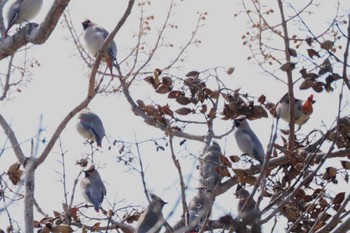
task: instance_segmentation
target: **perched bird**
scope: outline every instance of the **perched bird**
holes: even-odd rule
[[[299,125],[299,127],[304,124],[309,120],[309,118],[313,111],[313,104],[315,101],[313,100],[313,96],[312,94],[307,98],[306,102],[299,99],[295,99],[294,107],[295,105],[294,114],[295,124]],[[277,104],[276,107],[276,115],[284,120],[289,123],[290,119],[289,106],[289,98],[288,93],[286,93]]]
[[[82,192],[83,197],[89,202],[92,203],[96,212],[99,212],[99,208],[101,203],[102,203],[103,199],[106,194],[106,189],[97,170],[96,170],[94,165],[91,165],[91,166],[84,170],[85,176],[81,181],[80,184]]]
[[[94,142],[96,142],[98,147],[101,147],[102,140],[105,135],[105,130],[102,122],[100,118],[88,108],[84,108],[78,115],[79,120],[76,126],[78,131],[83,137],[88,139]]]
[[[7,9],[8,9],[6,16],[7,22],[8,24],[3,36],[4,37],[6,37],[8,32],[14,24],[22,24],[23,22],[27,22],[37,16],[37,15],[40,11],[43,3],[43,0],[13,0],[8,2],[9,6]]]
[[[151,200],[150,204],[149,205],[146,209],[141,215],[138,220],[138,223],[136,227],[135,233],[156,233],[160,232],[160,230],[164,222],[164,220],[162,212],[163,206],[168,203],[166,202],[165,202],[159,197],[154,194],[150,194]]]
[[[89,52],[95,57],[96,57],[99,51],[105,40],[109,34],[108,31],[87,19],[82,23],[82,24],[84,31],[84,37],[85,43]],[[113,75],[113,66],[116,66],[116,62],[117,48],[115,43],[112,39],[112,41],[107,47],[102,56],[102,61],[105,61],[112,75]]]
[[[207,214],[210,214],[214,200],[214,197],[212,191],[207,189],[208,188],[200,187],[199,186],[197,194],[193,197],[189,203],[188,207],[189,213],[189,223],[186,232],[197,232],[196,229],[201,223],[205,218]]]
[[[244,115],[242,115],[234,119],[235,131],[234,135],[236,139],[237,143],[238,146],[243,153],[251,157],[252,158],[257,160],[262,164],[264,160],[265,154],[263,147],[260,141],[250,127]]]
[[[213,142],[213,144],[207,148],[202,160],[201,161],[200,168],[199,166],[201,180],[200,181],[202,187],[205,187],[209,190],[213,192],[217,183],[220,182],[221,178],[222,178],[218,172],[219,171],[221,170],[222,162],[220,161],[220,157],[222,154],[221,149],[218,143],[217,142]]]

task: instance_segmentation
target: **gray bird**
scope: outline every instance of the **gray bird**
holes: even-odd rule
[[[313,112],[313,103],[315,102],[313,99],[313,95],[311,94],[307,99],[306,101],[301,100],[299,99],[295,99],[294,102],[294,114],[295,124],[299,125],[300,126],[304,124],[309,120],[310,116]],[[289,106],[289,98],[288,93],[286,93],[277,104],[276,107],[276,115],[284,120],[289,123],[290,119]]]
[[[94,165],[91,165],[91,166],[84,170],[85,176],[81,181],[80,184],[82,192],[82,194],[86,201],[92,203],[96,212],[99,212],[99,208],[106,194],[106,189],[104,184],[97,170],[96,170]]]
[[[240,116],[235,119],[234,118],[235,131],[234,135],[236,139],[237,143],[238,146],[243,153],[244,154],[249,156],[252,158],[257,160],[262,164],[264,160],[265,154],[263,147],[260,141],[250,127],[247,121],[245,116]]]
[[[207,149],[204,155],[199,168],[201,180],[200,181],[202,187],[206,187],[209,190],[213,192],[217,183],[220,182],[221,178],[222,178],[218,172],[219,171],[220,171],[222,166],[222,162],[220,161],[220,157],[222,154],[221,149],[218,143],[214,142],[213,143],[213,144],[207,148]]]
[[[9,5],[8,10],[6,16],[7,22],[8,24],[3,36],[4,37],[6,37],[8,32],[14,24],[22,24],[23,22],[27,22],[37,16],[37,15],[40,11],[43,3],[43,0],[14,0],[7,3],[11,5]]]
[[[101,27],[87,19],[82,23],[82,24],[84,31],[84,37],[85,43],[89,52],[93,55],[92,56],[96,57],[102,45],[109,34],[109,32],[102,27]],[[102,61],[105,61],[112,75],[113,67],[116,65],[117,47],[114,41],[112,39],[112,41],[108,46],[104,52],[102,56]]]
[[[156,233],[160,232],[160,230],[165,220],[164,220],[162,212],[163,206],[168,203],[166,202],[165,202],[160,198],[154,194],[150,194],[151,200],[150,204],[149,205],[144,212],[143,212],[138,220],[138,223],[136,227],[135,233]]]
[[[211,191],[206,188],[202,187],[201,186],[198,190],[197,194],[193,197],[189,203],[188,207],[189,213],[189,224],[187,228],[186,227],[186,232],[191,232],[195,231],[196,233],[196,228],[199,228],[198,227],[205,218],[207,214],[210,214],[212,206],[214,201],[213,194]]]
[[[94,142],[96,142],[98,147],[101,147],[102,140],[105,135],[105,130],[102,122],[98,115],[92,112],[89,108],[84,108],[78,115],[78,120],[79,120],[76,126],[77,130],[81,135],[81,136]]]

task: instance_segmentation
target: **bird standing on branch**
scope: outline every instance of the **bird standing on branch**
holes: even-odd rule
[[[96,57],[105,40],[108,36],[109,35],[108,31],[87,19],[82,23],[82,24],[84,31],[84,37],[85,43],[89,52],[93,55],[92,56]],[[113,66],[116,66],[117,47],[115,42],[112,40],[105,50],[102,55],[102,61],[105,61],[111,73],[113,79]]]
[[[294,114],[295,124],[299,125],[299,128],[309,120],[310,116],[313,112],[313,104],[315,101],[313,100],[313,96],[312,94],[307,98],[306,102],[299,99],[295,99],[294,107]],[[281,118],[287,122],[289,123],[290,121],[289,104],[289,97],[287,92],[281,99],[276,106],[276,113],[277,117]]]
[[[94,165],[91,165],[91,166],[84,170],[85,176],[80,182],[83,198],[84,196],[85,200],[93,204],[95,211],[98,212],[101,204],[106,194],[106,189],[99,174]]]
[[[43,0],[13,0],[8,2],[8,6],[6,15],[7,23],[8,24],[3,36],[4,39],[7,35],[8,32],[14,24],[21,24],[25,22],[27,22],[37,16],[41,9],[43,2]]]
[[[97,115],[87,108],[85,108],[80,112],[78,116],[78,120],[79,120],[76,126],[77,130],[81,135],[83,137],[92,141],[92,142],[96,142],[97,146],[101,147],[103,137],[105,136],[105,130],[102,122],[98,115]]]
[[[265,154],[263,147],[260,141],[256,135],[252,130],[249,125],[245,116],[243,115],[234,119],[235,130],[234,134],[238,146],[243,153],[244,154],[249,156],[254,159],[258,160],[261,164],[264,162]]]
[[[151,200],[150,204],[149,205],[146,209],[141,215],[138,220],[138,223],[136,228],[135,233],[159,233],[162,226],[165,220],[164,220],[162,212],[163,206],[168,203],[164,201],[159,197],[154,194],[150,194]]]

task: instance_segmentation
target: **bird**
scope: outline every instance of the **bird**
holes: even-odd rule
[[[188,227],[186,228],[186,232],[197,232],[196,229],[210,212],[214,201],[214,197],[213,192],[205,187],[199,187],[198,190],[197,194],[192,198],[188,205],[189,217]]]
[[[162,210],[164,206],[168,202],[163,201],[161,198],[154,194],[150,194],[151,200],[148,206],[144,212],[141,215],[138,220],[138,223],[135,230],[135,233],[159,233],[162,226],[164,222],[165,221],[163,217]]]
[[[95,211],[98,212],[101,204],[106,194],[106,189],[104,184],[101,179],[100,175],[97,170],[96,170],[94,165],[91,165],[84,170],[85,176],[82,180],[81,179],[80,185],[82,192],[82,194],[86,201],[87,201],[93,204]]]
[[[92,141],[92,142],[96,142],[97,146],[100,147],[102,146],[102,140],[105,135],[105,130],[102,122],[98,115],[93,112],[88,108],[84,108],[83,110],[79,112],[78,117],[78,122],[76,125],[77,130],[81,135],[83,137]]]
[[[254,132],[253,132],[248,123],[245,115],[241,115],[241,116],[235,118],[234,120],[235,130],[234,135],[238,146],[243,153],[244,154],[249,156],[254,159],[258,160],[261,164],[263,163],[265,155],[264,149],[260,141]]]
[[[294,106],[295,106],[294,110],[294,114],[295,124],[299,125],[299,128],[309,120],[310,116],[313,112],[313,103],[315,102],[313,99],[313,94],[312,94],[307,98],[306,102],[299,99],[295,99]],[[277,104],[275,110],[277,118],[278,117],[283,119],[284,120],[289,123],[290,122],[289,103],[289,98],[288,93],[286,93]]]
[[[14,24],[22,24],[23,22],[27,22],[37,16],[41,9],[42,8],[43,0],[12,0],[14,1],[9,1],[8,12],[7,10],[6,17],[8,25],[3,35],[4,39],[6,37],[8,32]]]
[[[102,27],[94,23],[88,19],[84,20],[82,24],[84,32],[84,37],[85,43],[89,52],[95,57],[96,57],[99,51],[105,40],[109,34],[109,32]],[[117,48],[116,43],[112,40],[111,42],[103,53],[102,57],[102,61],[105,61],[108,67],[113,79],[113,66],[116,66],[116,62]]]
[[[222,154],[220,146],[217,142],[213,142],[213,144],[207,148],[204,155],[199,168],[200,172],[200,178],[201,176],[200,182],[202,187],[206,187],[210,191],[214,192],[217,183],[220,182],[221,178],[222,178],[218,172],[219,171],[221,170],[222,162],[220,161],[220,157]]]

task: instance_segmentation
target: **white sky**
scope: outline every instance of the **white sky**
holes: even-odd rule
[[[13,95],[11,100],[1,104],[0,111],[11,124],[20,142],[24,142],[23,146],[25,153],[29,155],[30,147],[28,139],[36,135],[39,125],[39,116],[43,116],[44,137],[49,138],[62,118],[85,97],[89,70],[79,56],[70,38],[67,30],[63,23],[57,25],[56,30],[45,44],[32,47],[28,54],[38,60],[40,67],[32,68],[33,80],[28,87],[21,88],[23,92]],[[250,55],[248,49],[242,45],[241,37],[247,26],[245,17],[233,17],[241,8],[238,1],[223,0],[219,1],[179,1],[179,9],[175,11],[172,21],[180,27],[167,37],[178,46],[184,38],[188,38],[196,22],[197,12],[208,12],[207,20],[198,37],[202,42],[201,46],[189,50],[186,57],[188,62],[181,64],[179,74],[185,74],[191,70],[202,70],[219,66],[228,67],[233,66],[237,69],[232,76],[225,76],[228,87],[234,89],[241,87],[243,93],[248,92],[255,97],[265,93],[269,100],[277,102],[288,89],[285,85],[263,74],[256,65],[250,64],[246,57]],[[90,103],[90,108],[100,116],[109,135],[114,138],[131,142],[145,139],[162,137],[163,133],[146,125],[130,111],[122,96],[98,96]],[[125,166],[115,162],[118,148],[114,147],[111,152],[107,150],[108,142],[104,139],[102,153],[95,156],[95,163],[101,167],[100,173],[106,183],[107,191],[106,199],[110,202],[117,200],[118,208],[130,203],[136,205],[147,206],[138,174],[127,170]],[[177,180],[177,173],[171,161],[168,147],[164,153],[156,152],[153,144],[141,144],[140,148],[146,171],[146,178],[149,189],[170,203],[164,209],[165,217],[171,211],[176,200],[180,196]],[[75,0],[70,3],[69,7],[73,23],[78,33],[82,32],[81,22],[87,17],[110,31],[123,13],[127,1],[103,0],[96,1],[82,0]],[[57,146],[47,160],[37,171],[37,199],[44,211],[51,215],[53,210],[61,211],[62,195],[62,184],[58,181],[61,177],[54,171],[61,171],[60,156],[53,152],[60,152]],[[67,151],[66,158],[67,168],[68,190],[71,191],[72,179],[79,173],[79,168],[74,165],[84,152],[88,152],[89,148],[83,144],[84,141],[75,129],[75,121],[68,124],[62,135],[63,150]],[[337,108],[337,91],[333,94],[315,94],[316,102],[311,120],[303,128],[307,133],[310,129],[322,127],[324,121],[327,129],[335,118],[333,113]],[[133,14],[115,39],[118,47],[118,59],[122,58],[133,45],[130,41],[130,36],[137,31],[137,15],[139,7],[135,6]],[[267,145],[272,121],[271,118],[251,122],[251,126],[260,137],[263,145]],[[145,15],[155,14],[155,23],[165,17],[168,1],[159,1],[146,9],[154,11]],[[219,142],[228,155],[240,153],[231,134],[227,139]],[[0,171],[6,170],[16,159],[10,148],[1,156]],[[180,157],[186,177],[192,172],[194,161],[191,156]],[[236,203],[225,203],[225,207],[219,206],[215,214],[236,213]],[[145,82],[136,94],[144,95],[145,101],[150,101],[152,89]],[[38,22],[42,20],[53,0],[46,0],[39,16],[33,21]],[[316,12],[315,18],[323,19],[324,9],[332,9],[332,6],[325,6],[323,2]],[[165,54],[153,63],[161,69],[162,63],[166,64],[169,55]],[[296,97],[306,98],[312,91],[300,91],[296,89]],[[231,122],[224,122],[219,130],[222,132],[231,127]],[[78,188],[75,203],[83,201]],[[195,143],[194,149],[199,153],[202,149],[201,144]],[[4,215],[0,215],[0,227],[7,221]],[[341,3],[345,9],[349,9],[350,3],[346,0]],[[192,191],[196,186],[198,181],[193,180],[189,187]],[[3,146],[4,134],[0,134],[0,142]],[[276,75],[285,76],[283,72],[276,70]],[[233,195],[234,189],[228,191],[228,196]],[[14,217],[22,212],[12,212]],[[19,54],[18,59],[24,59],[23,55]],[[199,177],[195,169],[193,176]],[[0,65],[3,69],[6,59]],[[178,213],[173,219],[180,218]],[[102,206],[107,207],[106,200]],[[284,122],[279,126],[286,127]],[[40,150],[45,148],[40,144]],[[138,162],[133,164],[138,168]],[[87,215],[95,213],[88,211]],[[20,207],[13,210],[20,211]],[[192,198],[190,193],[187,197]],[[320,26],[325,26],[318,22]]]

